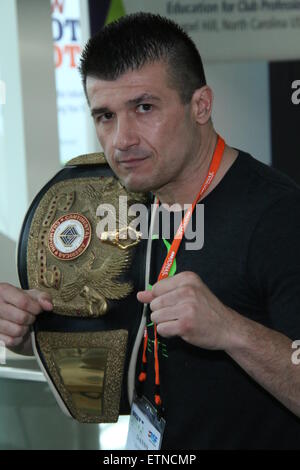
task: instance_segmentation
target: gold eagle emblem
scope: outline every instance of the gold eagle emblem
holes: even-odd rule
[[[93,252],[88,261],[79,267],[74,265],[75,280],[64,285],[61,290],[61,297],[64,302],[69,302],[78,295],[85,299],[88,309],[90,315],[95,316],[100,316],[106,313],[108,307],[106,299],[115,300],[119,300],[129,295],[133,288],[132,284],[128,282],[120,282],[118,278],[126,269],[130,260],[131,255],[127,253],[122,258],[116,250],[104,260],[99,268],[92,269],[95,259],[95,255]]]

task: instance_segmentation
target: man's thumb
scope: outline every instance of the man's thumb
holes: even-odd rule
[[[152,291],[146,290],[145,290],[137,293],[137,298],[140,302],[145,303],[150,303],[154,298]]]
[[[53,305],[52,300],[50,295],[45,292],[37,290],[38,289],[33,289],[29,291],[28,292],[28,293],[32,299],[33,299],[38,302],[43,309],[47,311],[49,311],[53,310]]]

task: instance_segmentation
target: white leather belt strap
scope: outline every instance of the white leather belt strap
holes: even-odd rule
[[[136,365],[139,348],[144,335],[144,331],[146,323],[146,316],[147,304],[144,304],[143,308],[143,312],[140,324],[132,352],[128,372],[128,396],[130,405],[132,405],[134,394],[135,383]],[[151,221],[149,235],[147,243],[146,259],[145,274],[145,290],[147,290],[149,284],[150,274],[151,257],[152,245],[152,237],[153,233],[154,225],[156,218],[157,205],[155,203],[152,205],[151,216]]]

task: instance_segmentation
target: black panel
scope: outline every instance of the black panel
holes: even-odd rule
[[[102,29],[105,24],[109,9],[110,5],[110,0],[89,0],[90,25],[91,36],[94,36],[98,31]]]
[[[296,80],[300,80],[300,61],[290,61],[286,62],[275,62],[270,64],[270,87],[271,109],[272,155],[272,165],[289,176],[300,185],[300,154],[299,141],[300,119],[300,104],[296,105],[292,103],[292,95],[295,90],[292,89],[292,83]]]

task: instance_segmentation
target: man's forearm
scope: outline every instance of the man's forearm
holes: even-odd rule
[[[214,295],[197,274],[186,271],[162,280],[154,284],[151,291],[147,290],[138,293],[138,301],[150,304],[151,314],[151,319],[157,326],[157,334],[167,338],[178,336],[188,343],[209,350],[223,350],[237,363],[258,383],[268,391],[296,415],[300,417],[300,367],[292,363],[292,341],[284,335],[248,319],[225,305]]]
[[[300,416],[300,365],[293,364],[292,359],[292,340],[282,334],[261,325],[238,314],[237,312],[230,310],[233,316],[232,321],[233,328],[232,335],[232,344],[226,351],[232,359],[240,365],[252,378],[269,392],[291,411],[298,416]]]

